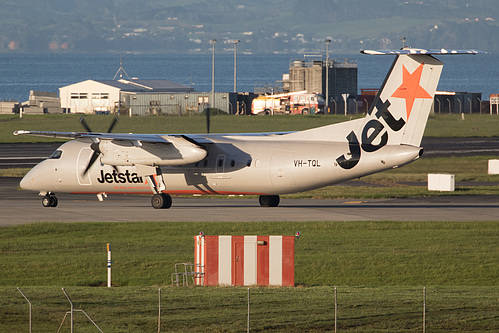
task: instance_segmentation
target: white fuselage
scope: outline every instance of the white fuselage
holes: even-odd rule
[[[364,154],[354,169],[346,170],[338,165],[337,158],[348,153],[348,144],[341,142],[283,141],[281,136],[259,138],[244,137],[244,141],[226,136],[213,136],[209,138],[215,143],[208,146],[208,154],[206,158],[196,163],[180,166],[162,166],[163,179],[166,186],[165,193],[174,194],[252,194],[271,195],[298,192],[335,184],[350,179],[400,166],[416,159],[419,155],[420,147],[406,146],[385,146],[374,155]],[[21,183],[22,188],[40,191],[42,194],[50,192],[57,193],[154,193],[146,177],[136,166],[120,166],[116,168],[99,162],[94,164],[86,175],[82,175],[92,152],[90,143],[73,140],[62,145],[59,149],[61,153],[59,158],[45,160],[39,164],[25,176]]]

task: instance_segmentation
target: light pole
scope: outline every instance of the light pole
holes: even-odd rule
[[[326,39],[325,41],[326,45],[326,97],[325,95],[326,99],[325,112],[323,113],[328,114],[329,112],[329,83],[328,85],[329,77],[329,66],[328,62],[329,58],[329,53],[328,48],[329,44],[331,41],[330,39]]]
[[[215,64],[215,44],[217,40],[215,39],[210,40],[210,42],[212,45],[212,82],[211,101],[211,107],[214,108],[215,100],[214,96],[215,92],[214,86]]]
[[[237,65],[236,50],[236,44],[240,42],[240,40],[235,40],[233,41],[234,45],[234,93],[238,92],[237,91],[236,89],[237,73],[237,68],[236,63]]]

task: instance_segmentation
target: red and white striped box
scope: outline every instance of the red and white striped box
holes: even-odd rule
[[[196,276],[195,281],[197,285],[213,286],[218,285],[235,285],[242,286],[257,285],[294,286],[294,236],[209,236],[199,235],[194,237],[195,241],[195,262],[198,268],[196,272],[203,273]]]

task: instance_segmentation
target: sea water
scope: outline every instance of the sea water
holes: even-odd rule
[[[120,67],[120,55],[109,54],[84,55],[80,54],[0,54],[0,100],[16,100],[21,102],[28,100],[30,90],[53,92],[58,93],[58,88],[86,80],[110,80],[119,78],[118,71]],[[211,91],[212,79],[212,53],[199,55],[122,55],[122,68],[130,78],[149,79],[164,79],[191,86],[197,91],[207,92]],[[489,100],[489,93],[499,93],[499,55],[487,54],[485,55],[457,55],[435,56],[445,63],[438,88],[441,91],[452,91],[482,93],[482,100]],[[271,86],[282,80],[282,75],[289,72],[289,64],[294,59],[303,58],[303,55],[293,54],[259,55],[238,54],[236,59],[237,67],[237,92],[254,92],[256,87]],[[356,59],[358,64],[358,88],[379,88],[393,60],[393,56],[375,56],[359,54],[338,55],[330,53],[330,59]],[[215,92],[234,92],[234,55],[229,53],[215,54]]]

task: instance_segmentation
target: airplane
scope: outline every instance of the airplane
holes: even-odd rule
[[[145,134],[111,133],[116,121],[112,123],[107,133],[92,132],[86,123],[82,122],[88,132],[17,131],[13,134],[73,139],[63,144],[47,159],[41,162],[28,172],[20,183],[22,189],[38,191],[44,207],[55,207],[59,204],[55,193],[96,194],[100,201],[109,194],[152,194],[151,205],[157,209],[171,208],[172,202],[171,195],[181,194],[258,195],[262,207],[277,207],[280,202],[280,195],[305,191],[332,185],[371,174],[399,167],[418,159],[423,153],[421,142],[443,66],[433,55],[486,53],[474,50],[426,50],[405,47],[399,50],[364,50],[360,53],[372,55],[395,55],[395,59],[366,117],[297,132],[225,134]]]

